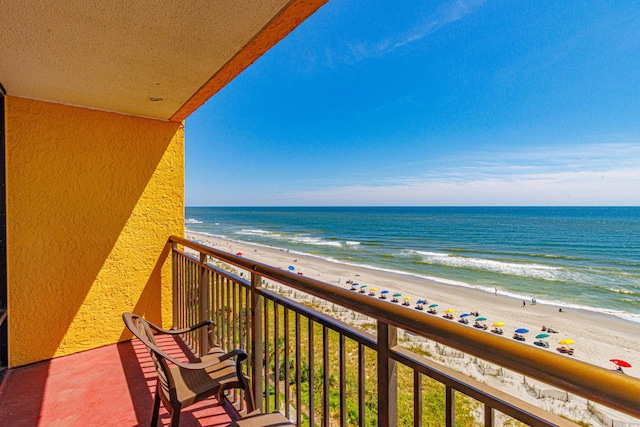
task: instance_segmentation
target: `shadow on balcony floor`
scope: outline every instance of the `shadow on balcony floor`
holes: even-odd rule
[[[156,375],[153,363],[145,347],[137,339],[9,370],[0,389],[0,415],[1,425],[9,427],[58,426],[149,426],[155,389]],[[225,410],[214,397],[182,411],[180,427],[227,426],[231,420]],[[161,347],[174,356],[185,359],[182,355],[182,346],[171,337],[159,337],[158,342]],[[169,415],[161,407],[160,420],[164,426],[169,425]]]

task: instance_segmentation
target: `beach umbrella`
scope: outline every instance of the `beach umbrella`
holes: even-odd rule
[[[367,287],[367,285],[361,285],[360,288],[363,289]]]
[[[293,266],[288,266],[288,268],[290,271],[294,271],[295,269],[295,267]]]
[[[485,317],[480,317],[476,318],[476,321],[480,322],[481,321],[485,321],[488,319]]]
[[[574,340],[570,339],[564,339],[560,341],[559,340],[558,344],[563,345],[569,345],[574,343]]]
[[[623,360],[617,359],[610,359],[610,361],[620,367],[630,368],[632,367],[631,364]]]
[[[242,252],[238,252],[237,251],[236,256],[241,256],[244,254]]]
[[[499,322],[495,322],[492,326],[499,327],[505,326],[505,323],[500,321]]]
[[[429,308],[433,308],[438,307],[438,304],[434,304],[436,303],[429,305]]]
[[[399,293],[395,293],[394,295],[393,293],[393,297],[398,297],[403,296]]]
[[[451,313],[455,312],[455,309],[452,309],[450,308],[444,311],[447,313]]]
[[[543,333],[536,335],[536,337],[534,338],[539,339],[547,338],[551,335],[544,333]]]
[[[422,299],[420,299],[415,303],[420,304],[425,304],[426,302],[426,300]]]
[[[413,298],[409,296],[408,296],[404,298],[405,301],[409,301]]]
[[[372,289],[371,287],[371,291],[376,291],[379,289],[377,287],[373,287]]]
[[[467,317],[471,314],[467,313],[464,313],[460,315],[461,318],[466,317]]]
[[[380,292],[382,293],[380,294],[386,294],[390,292],[388,290],[384,290]]]
[[[515,332],[521,334],[530,332],[529,331],[529,330],[524,328],[518,328],[520,329],[516,329]]]

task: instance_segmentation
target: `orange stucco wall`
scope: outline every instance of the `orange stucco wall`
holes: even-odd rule
[[[170,234],[182,235],[184,220],[184,130],[181,123],[172,123],[12,97],[6,97],[6,162],[9,350],[9,362],[12,367],[113,343],[126,337],[121,317],[122,311],[134,311],[167,326],[171,318],[171,274],[166,241]]]

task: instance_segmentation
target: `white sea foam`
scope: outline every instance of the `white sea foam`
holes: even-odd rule
[[[356,246],[361,245],[361,242],[357,241],[347,241],[344,243],[348,246]]]
[[[281,236],[280,234],[264,230],[258,229],[244,229],[240,231],[237,231],[235,234],[251,236],[260,236],[277,237]]]
[[[199,220],[192,218],[190,218],[185,220],[185,224],[202,224],[203,222]]]
[[[560,280],[563,269],[559,267],[538,264],[506,262],[480,258],[464,257],[456,255],[421,251],[414,251],[412,252],[420,256],[425,263],[451,267],[473,269],[494,272],[502,274],[524,277],[530,277],[547,280]]]
[[[329,241],[318,238],[305,236],[296,236],[291,239],[293,242],[311,245],[318,246],[323,246],[342,247],[342,243],[338,241]]]

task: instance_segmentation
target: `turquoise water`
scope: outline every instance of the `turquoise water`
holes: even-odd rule
[[[338,262],[406,273],[433,279],[446,283],[477,288],[492,292],[497,287],[500,293],[528,299],[536,297],[536,301],[613,314],[640,323],[640,207],[483,208],[445,207],[231,208],[187,207],[185,226],[186,230],[240,240],[245,242],[282,248]]]

